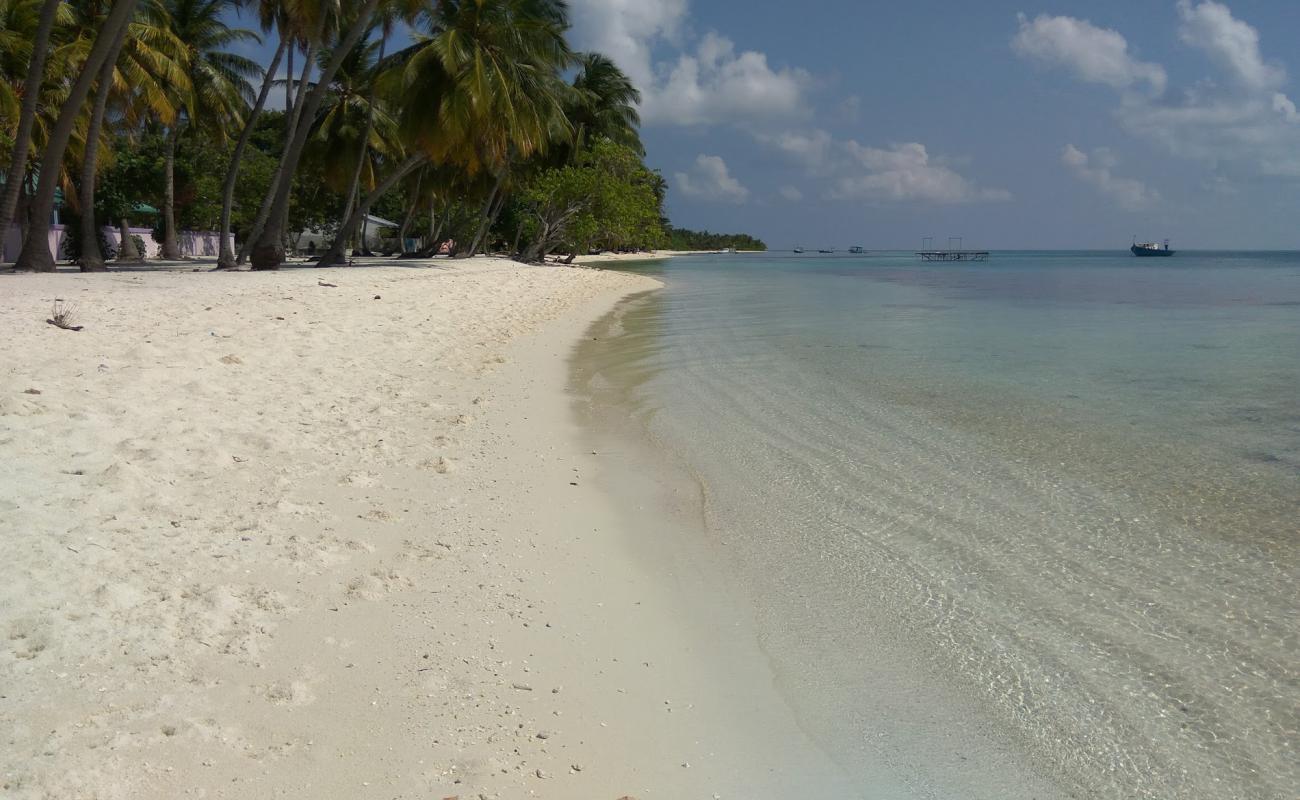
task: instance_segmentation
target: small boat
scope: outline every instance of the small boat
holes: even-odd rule
[[[1169,248],[1169,241],[1167,238],[1163,243],[1151,242],[1138,243],[1135,241],[1130,248],[1134,256],[1141,257],[1165,257],[1172,256],[1175,252]]]
[[[865,253],[865,249],[861,246],[854,246],[850,247],[848,252],[852,254],[861,254]]]
[[[801,247],[795,247],[793,251],[796,254],[801,254],[805,252],[805,250]]]
[[[834,253],[834,249],[819,249],[818,252],[822,254],[829,254]]]

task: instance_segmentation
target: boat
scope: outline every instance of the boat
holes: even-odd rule
[[[1172,256],[1175,252],[1169,248],[1169,241],[1167,238],[1163,243],[1151,242],[1138,243],[1135,241],[1130,248],[1134,256],[1141,257],[1165,257]]]
[[[834,249],[819,249],[818,252],[822,254],[829,254],[834,253]]]
[[[866,252],[862,246],[851,246],[848,252],[852,254],[862,254]]]
[[[793,251],[796,254],[801,254],[805,252],[804,248],[800,247],[795,247]]]

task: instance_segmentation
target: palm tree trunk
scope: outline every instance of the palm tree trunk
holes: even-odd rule
[[[312,63],[316,52],[316,42],[323,37],[325,30],[325,19],[323,15],[314,38],[310,40],[304,53],[304,64],[298,86],[296,99],[286,96],[290,102],[286,110],[286,145],[277,164],[257,215],[246,239],[240,250],[237,263],[243,265],[267,225],[274,204],[279,183],[282,177],[285,164],[284,158],[296,133]],[[291,69],[289,75],[289,85],[293,84]],[[294,51],[291,44],[290,60]],[[289,180],[291,185],[294,177],[290,176]]]
[[[275,80],[277,71],[288,45],[288,40],[282,37],[279,45],[267,70],[258,96],[235,145],[223,186],[223,200],[219,235],[220,241],[218,269],[233,269],[236,265],[236,258],[233,248],[231,236],[233,205],[233,198],[243,154],[251,137],[257,120],[264,107]]]
[[[99,138],[109,94],[112,87],[120,45],[105,60],[100,70],[99,80],[91,116],[87,129],[80,184],[81,226],[81,270],[85,272],[103,271],[107,269],[98,243],[99,231],[95,214],[95,192]]]
[[[48,240],[56,190],[63,158],[73,129],[93,83],[104,61],[112,51],[119,47],[126,34],[137,0],[116,0],[88,56],[61,109],[59,117],[50,132],[41,163],[39,184],[31,208],[31,224],[15,266],[20,270],[53,271],[55,266],[54,255],[50,250]]]
[[[238,266],[244,264],[254,245],[267,225],[274,202],[279,181],[283,173],[285,153],[296,132],[300,109],[316,47],[312,40],[306,48],[302,76],[298,83],[298,98],[296,102],[291,99],[287,109],[286,148],[277,164],[257,215],[240,251],[237,261]],[[323,18],[316,31],[318,40],[323,35],[325,26]],[[292,73],[290,73],[290,85],[292,82]],[[294,51],[290,49],[290,57]]]
[[[405,242],[411,226],[413,222],[424,174],[423,169],[417,174],[416,185],[414,191],[410,199],[408,210],[399,229],[399,246],[401,250],[401,255],[407,255],[407,251]]]
[[[164,162],[164,201],[163,205],[164,235],[161,247],[160,258],[164,260],[182,260],[182,254],[180,250],[175,221],[175,186],[174,173],[176,148],[181,131],[181,124],[179,120],[167,134]]]
[[[366,0],[348,32],[333,50],[330,60],[321,72],[315,85],[304,101],[304,106],[294,111],[302,120],[284,154],[274,204],[266,227],[261,233],[252,251],[253,269],[276,269],[284,260],[282,237],[293,181],[310,129],[310,122],[314,117],[333,78],[343,61],[368,29],[370,21],[380,0]]]
[[[285,92],[285,105],[286,119],[291,118],[293,110],[293,85],[294,63],[294,53],[296,49],[296,43],[291,43],[288,51]],[[282,45],[286,42],[282,32],[281,37]]]
[[[309,82],[311,69],[314,62],[315,47],[313,42],[308,47],[304,57],[303,69],[294,96],[294,100],[289,108],[288,121],[288,126],[285,139],[286,143],[292,141],[297,130],[302,121],[301,111]],[[289,219],[290,205],[286,203],[281,218],[281,229],[287,232]],[[325,34],[324,17],[319,31],[321,37]],[[289,235],[283,235],[281,240],[288,241]],[[297,234],[293,238],[296,248]],[[288,85],[292,88],[292,79]]]
[[[427,162],[428,157],[420,152],[405,159],[359,203],[341,229],[333,245],[318,261],[318,266],[331,266],[342,263],[341,243],[346,241],[356,233],[372,204],[393,188],[398,182],[412,171]]]
[[[430,196],[429,217],[429,231],[424,243],[424,246],[417,256],[424,258],[431,258],[437,255],[438,243],[438,238],[441,231],[442,224],[439,220],[437,210],[437,194]]]
[[[139,262],[144,258],[136,246],[130,232],[130,226],[127,217],[122,217],[119,222],[119,229],[120,241],[118,250],[117,261],[122,262]]]
[[[457,257],[471,257],[477,254],[483,239],[492,221],[492,210],[504,180],[506,171],[503,169],[497,176],[496,182],[485,203],[481,214],[482,219],[468,251],[458,252]]]
[[[351,180],[348,205],[341,219],[346,220],[351,216],[353,209],[353,199],[359,195],[361,178],[368,156],[369,139],[373,130],[374,110],[376,99],[377,80],[372,77],[368,92],[366,121],[361,139],[360,153]],[[376,71],[383,60],[387,41],[387,25],[381,32],[380,47],[376,64]],[[362,251],[368,254],[363,225]]]
[[[0,201],[0,263],[7,259],[3,251],[3,243],[17,208],[27,164],[31,141],[31,134],[36,114],[49,46],[49,37],[60,4],[60,0],[45,0],[42,6],[23,89],[24,93],[19,120],[7,174],[3,197]]]

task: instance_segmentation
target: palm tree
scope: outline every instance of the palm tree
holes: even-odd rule
[[[218,269],[232,269],[237,265],[232,240],[232,225],[233,203],[239,171],[246,148],[275,81],[279,66],[286,53],[290,54],[289,71],[292,77],[292,51],[296,46],[292,17],[278,0],[260,0],[259,5],[259,17],[263,32],[268,34],[273,27],[279,30],[279,43],[271,61],[264,73],[262,84],[253,107],[249,112],[233,150],[223,185],[223,194],[219,236],[219,248]]]
[[[81,219],[81,267],[83,271],[98,271],[106,269],[98,243],[99,227],[96,220],[95,197],[97,168],[102,145],[100,135],[110,98],[116,94],[119,115],[122,120],[134,124],[146,119],[159,119],[171,124],[180,112],[175,99],[187,97],[193,88],[186,70],[189,52],[184,43],[171,32],[167,24],[158,24],[164,17],[156,12],[138,16],[128,24],[127,37],[102,65],[82,145],[79,196]],[[101,3],[79,3],[77,24],[85,32],[97,30],[103,19]],[[119,248],[119,260],[138,260],[139,254],[134,252],[126,225],[122,224],[122,242]]]
[[[126,35],[137,0],[117,0],[99,32],[80,72],[72,83],[54,126],[50,130],[47,144],[41,160],[40,177],[30,210],[31,222],[15,268],[38,271],[54,271],[54,257],[49,247],[48,239],[58,179],[69,141],[90,90],[104,62],[112,52],[119,48]]]
[[[380,21],[380,33],[376,65],[369,76],[365,115],[365,125],[360,140],[360,145],[347,194],[347,203],[343,219],[350,217],[363,185],[363,172],[370,171],[369,179],[366,184],[369,188],[373,188],[374,180],[374,167],[370,154],[372,132],[374,134],[377,112],[378,71],[384,61],[386,47],[394,20],[391,14],[382,14]],[[363,252],[368,250],[365,231],[363,227],[361,242]],[[337,249],[345,243],[336,239],[333,247]]]
[[[183,118],[169,128],[166,143],[164,170],[164,235],[161,257],[174,260],[181,258],[175,218],[175,194],[174,167],[177,144],[185,125],[204,125],[220,139],[224,139],[227,127],[242,127],[244,114],[253,99],[249,79],[263,72],[253,60],[223,49],[240,42],[261,40],[250,30],[229,27],[223,19],[228,0],[164,0],[159,5],[173,34],[187,45],[189,52],[187,72],[193,90],[183,95]]]
[[[282,155],[277,177],[274,181],[274,194],[262,229],[252,250],[253,269],[276,269],[284,259],[283,232],[286,220],[293,179],[310,131],[310,125],[298,124]],[[380,4],[380,0],[365,0],[360,8],[339,27],[340,34],[328,60],[322,69],[315,85],[293,112],[299,120],[314,120],[329,85],[342,62],[370,28],[370,21]]]
[[[371,204],[423,163],[455,163],[471,174],[487,169],[494,177],[496,187],[489,197],[489,210],[505,181],[510,159],[527,157],[548,147],[567,126],[562,108],[563,86],[558,73],[572,60],[562,32],[568,27],[566,4],[561,0],[442,0],[421,16],[428,32],[395,57],[391,91],[401,100],[397,110],[401,134],[408,154],[366,198],[343,225],[339,236],[345,239],[353,235]]]
[[[582,53],[577,56],[579,68],[572,83],[574,92],[566,109],[574,133],[571,154],[572,159],[594,138],[605,138],[631,148],[639,155],[645,155],[639,132],[640,118],[637,109],[642,95],[629,78],[607,57],[598,53]]]
[[[398,149],[395,121],[375,96],[373,88],[378,65],[377,52],[382,45],[378,40],[359,44],[340,67],[313,124],[303,158],[322,165],[327,185],[347,197],[355,192],[357,185],[373,186],[375,177],[372,149],[380,154]]]
[[[292,15],[286,13],[286,22],[293,20],[296,27],[291,34],[287,54],[285,141],[290,144],[295,137],[306,96],[309,78],[317,48],[325,43],[330,24],[337,16],[329,0],[317,4],[305,3],[295,2]],[[286,163],[283,152],[273,173],[263,200],[237,257],[237,268],[241,268],[266,225],[276,201],[281,179],[285,173]],[[300,46],[304,51],[304,66],[294,95],[293,54]],[[282,210],[281,229],[288,214],[288,204]],[[292,182],[294,177],[291,173],[288,179]],[[284,36],[287,26],[281,30]]]
[[[17,54],[27,51],[27,62],[21,102],[3,194],[0,198],[0,251],[16,210],[21,186],[26,172],[33,124],[36,116],[41,86],[44,80],[51,31],[63,4],[57,0],[42,0],[34,26],[29,24],[32,19],[30,12],[35,3],[31,0],[10,0],[5,4],[6,34],[1,52],[9,54]],[[9,14],[16,14],[21,21],[19,26],[14,26]],[[30,49],[27,40],[17,31],[31,32]],[[12,106],[13,95],[7,91]]]

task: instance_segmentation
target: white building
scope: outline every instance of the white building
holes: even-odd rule
[[[393,247],[396,247],[396,235],[399,223],[373,215],[367,215],[362,224],[362,231],[369,250],[378,253],[384,249],[384,239],[390,240]],[[299,253],[313,252],[322,253],[332,242],[332,235],[313,230],[301,232],[297,241],[297,249]]]

